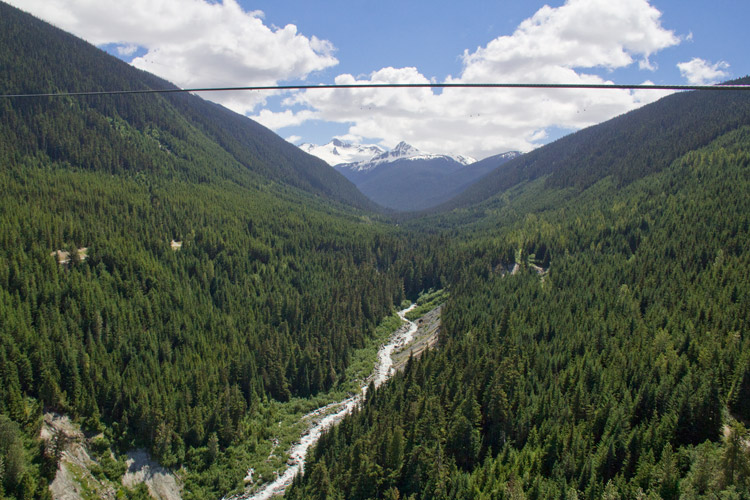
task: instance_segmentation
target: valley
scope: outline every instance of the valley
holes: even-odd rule
[[[290,449],[284,451],[278,450],[281,436],[271,438],[272,448],[266,462],[277,455],[280,460],[275,463],[283,468],[272,472],[273,479],[263,483],[263,468],[258,464],[250,463],[245,480],[247,491],[224,497],[230,500],[252,499],[259,500],[282,495],[296,476],[303,474],[305,459],[310,449],[319,440],[321,435],[361,405],[369,390],[374,391],[397,372],[403,370],[407,359],[411,356],[418,358],[425,348],[435,346],[439,326],[440,306],[413,322],[404,317],[416,307],[416,303],[398,312],[398,316],[403,324],[389,335],[378,349],[375,358],[368,358],[374,365],[368,377],[350,380],[346,387],[356,388],[354,395],[350,391],[345,399],[328,403],[307,413],[299,419],[292,432],[300,431]],[[70,418],[50,413],[45,415],[41,438],[51,446],[61,446],[60,466],[50,487],[55,498],[75,499],[93,496],[100,498],[115,498],[119,495],[132,494],[142,484],[154,498],[169,500],[181,499],[183,471],[172,473],[153,461],[145,450],[130,450],[124,458],[122,482],[115,476],[103,475],[101,471],[106,461],[98,451],[103,435],[85,436],[79,427],[71,423]],[[328,399],[335,398],[335,394],[321,396]],[[283,428],[282,435],[289,431]]]
[[[750,77],[731,82],[745,87],[677,92],[524,153],[500,153],[475,163],[463,155],[431,155],[403,142],[387,152],[339,141],[337,155],[353,161],[335,168],[243,115],[185,92],[15,97],[0,98],[0,427],[0,498],[149,498],[158,490],[183,499],[253,498],[389,500],[520,498],[746,498],[750,493],[750,248]],[[170,83],[0,1],[0,83],[6,96],[104,89],[177,89]]]
[[[357,145],[334,139],[331,143],[321,146],[302,144],[301,149],[322,159],[356,185],[359,190],[374,202],[390,210],[402,211],[420,211],[432,208],[459,194],[488,173],[521,154],[515,151],[492,156],[480,161],[460,154],[446,155],[426,153],[402,141],[389,151],[375,145]]]
[[[338,402],[330,403],[307,414],[301,419],[309,427],[289,451],[286,470],[276,474],[278,478],[267,484],[261,484],[260,489],[256,492],[231,496],[229,499],[263,500],[282,494],[291,484],[296,475],[304,473],[304,465],[309,449],[316,444],[321,435],[361,405],[369,390],[374,391],[390,378],[396,370],[392,353],[410,348],[418,328],[417,324],[406,319],[405,315],[417,305],[413,305],[398,312],[398,315],[405,324],[395,331],[379,349],[374,369],[356,394]]]

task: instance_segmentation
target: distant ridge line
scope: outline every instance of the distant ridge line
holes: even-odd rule
[[[203,92],[243,91],[302,90],[331,89],[400,88],[470,88],[541,89],[590,89],[613,90],[673,90],[677,91],[694,90],[711,90],[716,91],[739,90],[750,90],[750,85],[725,84],[709,85],[662,85],[640,84],[572,84],[550,83],[379,83],[373,84],[331,84],[309,85],[279,85],[222,87],[151,89],[62,92],[13,94],[0,94],[0,98],[68,97],[81,96],[168,93]]]

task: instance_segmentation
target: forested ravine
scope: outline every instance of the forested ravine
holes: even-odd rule
[[[282,473],[272,482],[267,484],[255,493],[244,493],[229,498],[235,500],[247,499],[252,500],[264,500],[283,493],[298,473],[303,473],[305,460],[309,450],[319,439],[323,432],[335,425],[358,406],[366,395],[370,382],[376,389],[390,378],[395,372],[391,355],[410,344],[417,329],[417,324],[407,319],[405,315],[417,306],[416,302],[407,308],[398,312],[399,317],[406,323],[393,334],[387,343],[379,348],[376,364],[371,376],[367,378],[359,393],[341,401],[324,406],[313,411],[304,416],[303,420],[317,420],[290,450],[286,470]]]

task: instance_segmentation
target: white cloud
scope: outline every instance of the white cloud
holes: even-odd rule
[[[349,134],[338,135],[333,137],[333,139],[337,139],[343,142],[348,143],[358,144],[362,144],[366,139],[361,136],[349,133]]]
[[[116,49],[118,54],[122,56],[130,56],[134,54],[138,49],[138,46],[134,44],[128,44],[124,45],[119,45]]]
[[[458,153],[481,157],[513,149],[528,151],[545,139],[549,126],[575,130],[609,119],[666,95],[664,91],[588,90],[445,89],[441,92],[424,89],[361,89],[329,90],[307,90],[287,99],[286,104],[305,105],[315,111],[314,118],[350,124],[349,134],[380,139],[383,145],[392,146],[403,139],[422,150],[440,153]],[[584,71],[589,68],[617,69],[637,63],[641,69],[655,69],[650,57],[660,50],[681,43],[677,35],[661,26],[660,13],[645,0],[569,0],[559,8],[545,6],[519,25],[512,35],[499,37],[472,52],[466,50],[462,56],[463,70],[457,78],[448,77],[447,82],[483,83],[487,82],[592,83],[612,83],[602,78]],[[388,67],[359,78],[347,74],[336,77],[336,83],[426,83],[431,80],[414,68],[392,68]],[[263,117],[269,124],[272,112]]]
[[[118,44],[126,50],[134,46],[143,47],[148,52],[132,61],[133,65],[162,77],[182,87],[273,85],[280,81],[307,77],[312,72],[325,69],[339,63],[333,55],[334,48],[330,42],[298,34],[296,26],[289,24],[282,28],[270,28],[264,24],[261,11],[245,12],[235,0],[212,3],[202,0],[68,0],[9,0],[16,6],[79,36],[96,45],[111,43]],[[211,99],[242,113],[250,112],[271,94],[265,93],[244,92],[231,94],[211,94]]]
[[[647,61],[650,55],[664,48],[678,44],[679,40],[673,32],[663,29],[659,21],[661,13],[645,0],[569,0],[560,8],[543,7],[530,18],[522,22],[511,36],[501,36],[472,53],[464,52],[465,69],[462,78],[467,81],[478,81],[504,74],[516,81],[528,81],[527,73],[538,74],[540,69],[559,68],[584,68],[603,67],[613,69],[630,65],[636,56],[647,68],[651,63]]]
[[[725,70],[729,68],[729,64],[724,61],[720,61],[714,64],[697,57],[687,62],[678,63],[677,66],[682,76],[687,79],[689,85],[706,85],[716,83],[728,77],[729,73]]]
[[[263,109],[256,115],[249,117],[267,127],[273,129],[277,129],[286,127],[299,125],[310,120],[317,119],[317,113],[310,110],[303,110],[296,112],[287,109],[281,112],[273,112],[267,109]]]
[[[348,124],[347,137],[365,137],[390,147],[403,139],[426,151],[464,154],[480,157],[513,149],[528,151],[544,141],[552,127],[573,131],[621,114],[667,94],[660,91],[482,89],[478,90],[447,89],[436,91],[426,89],[378,89],[312,90],[287,94],[279,111],[258,108],[273,92],[228,92],[205,94],[209,98],[277,130],[316,119]],[[28,11],[96,44],[114,43],[125,52],[137,47],[146,52],[133,60],[133,64],[185,87],[268,85],[305,77],[338,64],[331,42],[299,34],[295,26],[267,27],[260,12],[245,12],[235,0],[225,0],[221,3],[197,0],[11,0]],[[445,81],[475,83],[488,82],[611,83],[591,70],[612,70],[637,65],[642,70],[655,70],[654,54],[681,41],[677,35],[661,26],[661,13],[645,0],[567,0],[561,7],[544,6],[511,33],[462,54],[462,73]],[[336,83],[427,83],[435,80],[414,68],[385,67],[362,77],[342,74],[335,78]],[[721,72],[723,65],[687,67],[690,75],[709,75],[706,68]]]
[[[287,136],[286,141],[291,143],[294,144],[298,143],[302,141],[302,137],[297,135],[292,135],[288,137]]]

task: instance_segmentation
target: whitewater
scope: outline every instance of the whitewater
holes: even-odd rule
[[[386,344],[379,349],[376,364],[372,374],[361,388],[360,393],[346,399],[319,408],[304,416],[303,420],[327,414],[324,418],[311,427],[290,450],[286,469],[272,482],[265,485],[258,491],[254,493],[244,493],[230,497],[228,500],[265,500],[278,495],[282,495],[298,473],[303,475],[305,461],[308,451],[319,439],[323,432],[335,425],[354,410],[364,400],[370,380],[377,389],[394,374],[392,354],[411,343],[417,328],[416,323],[406,319],[405,315],[416,307],[416,303],[398,312],[399,317],[408,324],[408,328],[401,328],[394,333]]]

